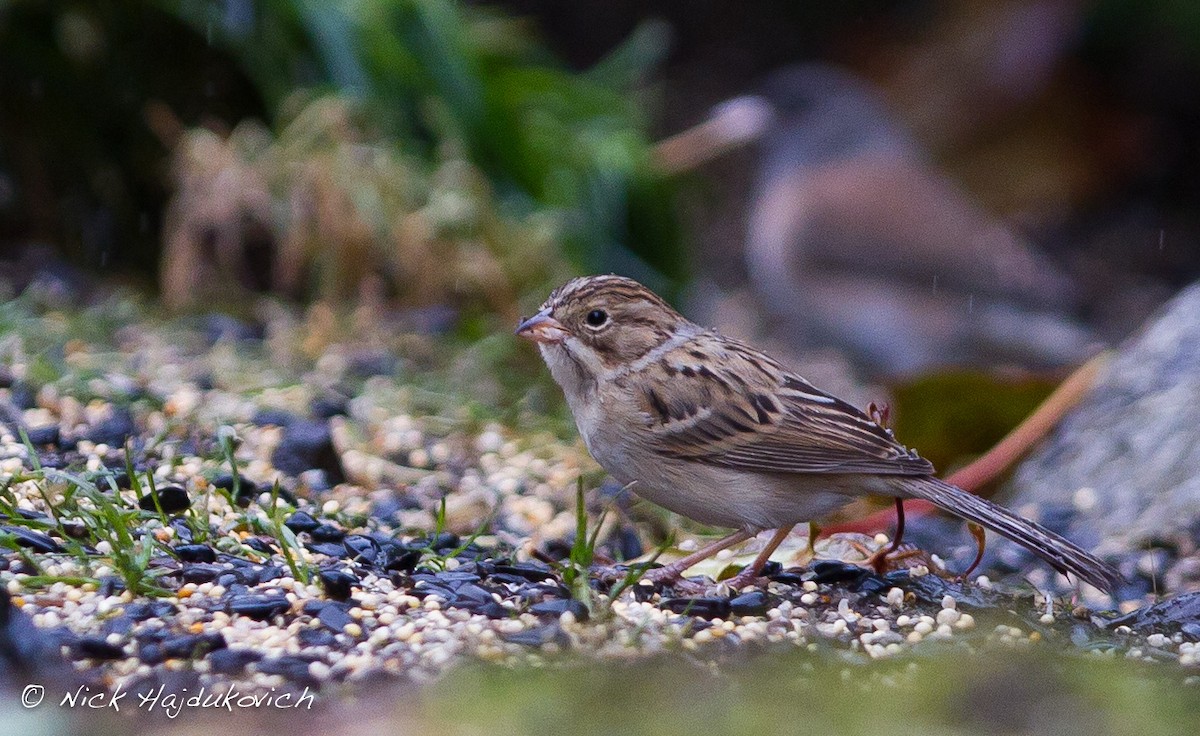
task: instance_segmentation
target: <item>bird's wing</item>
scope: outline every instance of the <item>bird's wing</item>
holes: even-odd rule
[[[852,405],[822,392],[769,357],[745,345],[708,333],[705,338],[681,345],[644,369],[653,373],[654,380],[626,381],[626,387],[634,387],[640,412],[651,433],[653,447],[664,455],[732,468],[787,473],[864,473],[898,475],[930,475],[935,471],[929,462],[896,442],[891,433]]]

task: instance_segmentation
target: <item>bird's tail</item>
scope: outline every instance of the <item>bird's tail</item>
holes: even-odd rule
[[[1060,571],[1073,574],[1092,585],[1110,593],[1120,581],[1119,573],[1111,566],[1062,537],[1043,527],[981,497],[935,478],[910,478],[897,479],[896,486],[901,495],[924,499],[950,513],[981,525],[1021,545]]]

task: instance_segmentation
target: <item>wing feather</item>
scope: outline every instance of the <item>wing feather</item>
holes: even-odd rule
[[[896,442],[892,434],[855,407],[820,390],[765,355],[735,341],[707,334],[666,354],[647,370],[663,373],[650,383],[656,387],[643,393],[639,408],[652,433],[654,448],[668,456],[737,469],[774,471],[784,473],[865,473],[899,475],[930,475],[934,469],[928,461]]]

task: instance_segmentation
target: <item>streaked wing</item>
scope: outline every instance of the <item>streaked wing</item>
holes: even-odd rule
[[[856,408],[822,392],[769,357],[740,343],[709,333],[666,354],[643,370],[662,373],[655,380],[630,382],[626,385],[642,385],[638,400],[652,435],[655,449],[666,455],[732,468],[797,473],[871,473],[901,475],[930,475],[934,469],[929,462],[896,442],[892,435]]]

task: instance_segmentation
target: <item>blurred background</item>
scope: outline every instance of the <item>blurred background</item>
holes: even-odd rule
[[[612,270],[642,279],[701,321],[768,346],[796,361],[811,379],[861,403],[891,394],[912,426],[914,397],[966,406],[975,419],[954,441],[985,448],[1075,364],[1127,335],[1175,290],[1200,276],[1200,94],[1200,6],[1171,0],[851,0],[831,5],[758,0],[744,2],[383,0],[348,3],[307,0],[154,0],[117,2],[0,1],[0,276],[10,297],[36,284],[78,299],[113,282],[156,293],[167,310],[251,313],[260,298],[403,315],[409,328],[471,339],[503,330],[571,274]],[[949,430],[917,427],[907,435],[937,461],[957,455],[911,433]],[[1003,383],[997,407],[979,407],[980,385],[992,392]]]
[[[70,335],[117,331],[120,320],[174,315],[260,341],[281,313],[294,318],[306,357],[318,360],[327,344],[358,342],[346,361],[365,376],[439,374],[413,404],[487,406],[486,419],[521,417],[565,438],[576,435],[538,356],[510,332],[556,285],[576,274],[615,271],[645,281],[698,321],[762,345],[790,361],[809,379],[860,406],[890,401],[897,434],[945,471],[988,449],[1088,357],[1131,336],[1168,298],[1200,275],[1200,3],[1183,0],[742,0],[510,0],[502,3],[449,0],[0,0],[0,300],[33,298],[53,310],[131,293],[146,310],[79,311]],[[419,724],[502,717],[556,731],[589,708],[564,713],[555,703],[602,704],[610,722],[666,729],[629,702],[697,702],[727,709],[716,688],[749,704],[724,722],[702,706],[691,723],[739,728],[778,715],[761,704],[804,703],[803,718],[834,722],[876,703],[882,720],[921,706],[959,732],[1031,731],[1059,721],[1087,733],[1178,733],[1194,703],[1094,669],[1081,674],[1052,660],[1021,660],[995,678],[948,644],[928,670],[886,670],[847,688],[846,670],[831,671],[811,698],[796,698],[793,677],[812,662],[788,658],[730,688],[703,661],[632,677],[622,668],[579,668],[575,677],[519,671],[488,680],[450,681]],[[97,353],[96,373],[116,371],[107,353]]]

